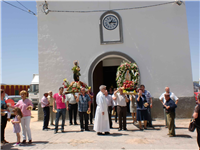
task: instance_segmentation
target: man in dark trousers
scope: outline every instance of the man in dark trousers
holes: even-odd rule
[[[95,93],[91,92],[91,88],[90,88],[87,93],[89,96],[91,100],[91,112],[88,116],[88,120],[90,120],[90,124],[93,124],[93,100],[94,94]]]
[[[44,95],[42,99],[41,100],[41,107],[43,108],[44,116],[43,130],[47,130],[46,131],[49,129],[48,126],[49,122],[50,110],[49,104],[50,104],[47,97],[48,95],[48,93],[44,93]]]
[[[108,108],[108,112],[109,122],[110,128],[112,128],[112,121],[111,117],[113,108],[114,106],[112,97],[109,93],[108,95],[107,89],[104,94],[105,95],[105,99],[107,103]]]
[[[169,93],[165,93],[165,96],[164,94],[166,101],[163,106],[164,107],[166,111],[167,121],[167,126],[169,130],[169,137],[171,137],[175,136],[175,127],[174,123],[175,117],[175,109],[177,106],[174,101],[170,98],[170,94]]]
[[[85,131],[89,131],[88,126],[88,116],[87,111],[90,111],[91,105],[91,101],[90,97],[86,94],[85,89],[86,88],[81,88],[81,90],[76,99],[77,103],[78,103],[78,107],[80,122],[81,131],[84,131],[83,118],[84,115],[85,125]]]
[[[119,89],[114,92],[113,100],[116,101],[117,107],[118,116],[119,120],[119,127],[118,131],[121,131],[122,129],[122,117],[123,119],[123,130],[127,130],[126,125],[126,118],[127,108],[127,104],[125,104],[129,102],[129,100],[125,94],[123,92],[123,88],[120,87]]]
[[[55,128],[54,133],[55,135],[58,131],[58,125],[60,116],[62,116],[62,121],[61,132],[64,132],[65,119],[66,113],[66,109],[65,100],[66,98],[64,92],[63,94],[64,89],[65,88],[61,87],[59,88],[59,92],[54,94],[53,99],[54,97],[53,106],[53,111],[56,112]],[[57,111],[55,111],[55,104],[56,102]]]
[[[73,95],[71,92],[69,95],[68,93],[66,97],[67,101],[67,109],[69,112],[69,121],[70,125],[73,125],[72,120],[72,113],[73,111],[74,121],[74,125],[77,125],[76,119],[77,115],[77,108],[78,106],[76,100],[77,95],[76,97],[74,92]]]
[[[118,118],[117,109],[117,103],[114,99],[113,102],[114,106],[113,110],[115,111],[115,121],[117,124],[117,116]],[[114,88],[114,92],[117,90],[118,89]],[[112,97],[113,100],[114,94],[113,92]]]

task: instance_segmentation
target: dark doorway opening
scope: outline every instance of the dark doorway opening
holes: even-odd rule
[[[103,67],[103,84],[107,86],[107,87],[108,92],[110,87],[113,88],[117,88],[116,81],[116,74],[118,66],[110,66],[108,67]]]
[[[110,87],[115,88],[117,88],[116,81],[116,75],[118,66],[103,66],[103,62],[101,62],[103,61],[99,62],[97,66],[96,66],[94,71],[93,74],[93,84],[94,100],[94,112],[93,112],[95,115],[96,107],[96,96],[99,91],[99,86],[103,84],[107,86],[107,88],[108,92]],[[130,116],[130,110],[129,103],[131,102],[127,103],[127,116]]]
[[[116,75],[118,66],[110,66],[106,67],[103,67],[103,84],[107,86],[107,89],[109,93],[109,88],[111,87],[113,91],[113,88],[117,88],[116,79]],[[127,116],[131,115],[130,114],[130,108],[129,106],[130,102],[128,102],[127,105]]]

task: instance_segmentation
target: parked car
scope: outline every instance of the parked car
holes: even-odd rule
[[[33,110],[35,110],[38,105],[39,101],[39,74],[33,74],[33,78],[31,84],[30,83],[30,88],[28,90],[29,95],[28,96],[29,98],[32,102],[33,106]]]
[[[20,99],[21,101],[21,96],[19,95],[10,95],[9,94],[8,99],[12,99],[15,103],[16,104]]]
[[[194,92],[195,99],[196,101],[196,105],[198,103],[197,100],[198,94],[200,94],[200,92]]]
[[[7,101],[8,99],[12,99],[15,103],[16,104],[20,99],[21,101],[21,96],[17,95],[10,95],[7,97]],[[11,115],[14,115],[13,110],[12,112],[13,109],[9,107],[9,109],[11,113]]]

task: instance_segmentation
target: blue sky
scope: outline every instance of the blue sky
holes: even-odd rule
[[[37,26],[37,17],[24,12],[13,7],[1,1],[1,58],[2,74],[1,83],[10,84],[30,84],[32,77],[34,73],[38,73],[38,49]],[[199,68],[200,64],[199,41],[200,43],[199,34],[200,34],[199,29],[199,23],[200,18],[199,13],[200,5],[198,1],[194,2],[185,2],[187,14],[187,18],[189,35],[190,49],[191,53],[192,67],[193,80],[198,81],[200,77],[200,70]],[[31,10],[36,13],[37,12],[36,7],[36,1],[22,1],[21,3],[25,6]],[[24,9],[20,4],[15,1],[8,1],[12,4],[20,7]]]

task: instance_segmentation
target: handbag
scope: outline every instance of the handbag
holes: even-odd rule
[[[188,130],[191,132],[195,132],[194,131],[196,127],[195,124],[195,120],[194,119],[190,119],[192,120],[190,121]]]

